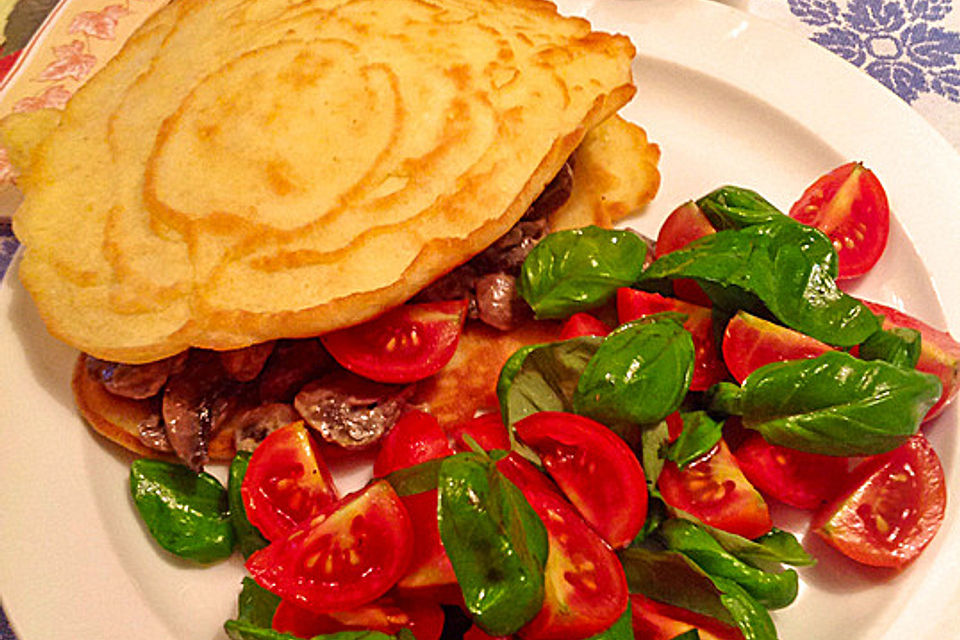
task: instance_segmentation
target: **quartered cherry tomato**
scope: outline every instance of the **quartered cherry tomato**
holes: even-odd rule
[[[676,209],[668,216],[659,229],[654,257],[658,258],[683,247],[697,239],[716,233],[716,230],[701,209],[693,202],[687,202]],[[697,282],[692,279],[675,279],[673,283],[674,294],[681,299],[704,306],[710,306],[711,302]]]
[[[447,430],[455,451],[463,452],[472,450],[468,444],[464,436],[468,436],[477,444],[486,451],[497,450],[509,450],[511,445],[508,433],[503,423],[499,412],[488,412],[459,423]]]
[[[691,514],[706,524],[752,539],[771,531],[772,523],[768,507],[760,494],[747,480],[725,442],[721,440],[710,452],[681,470],[672,460],[666,462],[657,481],[662,497],[667,504]]]
[[[419,410],[413,410],[404,414],[383,438],[380,449],[374,463],[373,471],[374,477],[383,477],[396,470],[408,467],[433,459],[447,456],[453,453],[444,430],[433,415]]]
[[[250,556],[245,566],[259,585],[296,605],[316,613],[326,613],[355,608],[373,601],[385,594],[406,571],[412,554],[413,532],[408,513],[390,484],[381,480],[345,498],[319,515],[302,524],[286,537],[277,540]]]
[[[949,401],[955,396],[960,388],[960,344],[948,333],[937,329],[907,314],[888,306],[873,302],[863,301],[875,314],[884,316],[883,329],[899,327],[913,329],[921,333],[921,353],[916,366],[917,370],[935,375],[940,379],[943,389],[940,398],[928,412],[924,420],[929,421],[941,413]]]
[[[241,486],[241,494],[249,521],[269,540],[283,539],[300,524],[311,519],[339,499],[331,473],[319,453],[309,432],[301,421],[277,429],[259,444],[252,455]]]
[[[516,634],[525,640],[565,640],[571,638],[587,638],[607,629],[622,615],[628,605],[628,592],[625,574],[617,556],[567,501],[553,492],[527,491],[524,495],[543,522],[547,530],[549,549],[545,571],[545,590],[543,606],[539,613]]]
[[[332,332],[323,336],[321,340],[331,355],[345,368],[356,374],[379,382],[396,383],[414,382],[433,375],[449,362],[456,350],[465,320],[468,305],[466,300],[447,301],[402,305],[366,323]]]
[[[376,601],[350,610],[319,614],[306,610],[288,601],[281,600],[272,619],[272,627],[275,631],[293,634],[298,637],[307,639],[343,631],[371,630],[394,636],[402,628],[410,630],[418,640],[438,640],[441,636],[444,620],[444,614],[441,605],[423,600],[402,600],[386,596]]]
[[[775,362],[808,358],[814,358],[834,348],[802,333],[776,324],[740,310],[728,323],[725,329],[721,349],[726,366],[735,379],[741,383],[748,375],[761,366]]]
[[[440,539],[437,516],[438,506],[438,494],[437,489],[425,492],[402,496],[401,499],[410,517],[414,536],[412,555],[407,571],[397,582],[397,592],[411,598],[429,598],[434,601],[446,604],[462,604],[462,596],[452,565]]]
[[[933,448],[922,435],[916,435],[894,451],[866,459],[852,471],[850,480],[834,499],[816,513],[811,525],[813,531],[848,557],[867,565],[900,568],[917,557],[935,536],[944,517],[946,498],[946,484],[943,468]]]
[[[620,288],[617,295],[618,319],[622,324],[651,314],[663,312],[676,312],[686,315],[684,326],[692,335],[695,351],[695,365],[690,390],[701,391],[727,377],[727,369],[720,357],[714,336],[712,309],[684,301],[630,288]]]
[[[802,509],[814,509],[833,497],[846,479],[849,463],[847,458],[807,453],[768,443],[759,433],[753,433],[735,450],[735,456],[742,471],[749,481],[764,494],[792,506]]]
[[[518,440],[530,447],[539,455],[548,473],[587,522],[614,548],[626,547],[636,536],[643,525],[647,512],[646,478],[638,458],[624,441],[607,427],[588,418],[571,413],[542,411],[531,415],[517,422],[514,427]]]
[[[634,637],[640,640],[671,640],[693,629],[697,630],[700,640],[743,640],[743,636],[739,629],[722,623],[712,618],[692,612],[682,608],[655,601],[635,592],[630,597]]]
[[[790,209],[790,216],[800,222],[818,228],[829,237],[838,252],[839,279],[857,277],[869,271],[879,259],[888,241],[890,212],[885,191],[874,173],[858,162],[850,162],[839,167],[816,180]]]
[[[562,340],[585,336],[605,336],[610,333],[611,329],[603,321],[588,313],[584,312],[579,312],[570,316],[564,324],[559,337]]]

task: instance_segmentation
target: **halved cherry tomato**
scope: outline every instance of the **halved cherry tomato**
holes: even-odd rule
[[[838,253],[839,279],[852,278],[865,274],[878,261],[886,246],[889,233],[890,210],[885,191],[874,173],[859,162],[850,162],[839,167],[821,177],[806,189],[798,201],[791,207],[789,215],[800,222],[818,228],[829,237]]]
[[[752,539],[771,531],[772,523],[768,507],[760,494],[747,480],[725,442],[721,440],[708,454],[680,470],[674,462],[666,461],[657,482],[663,499],[669,505],[693,515],[706,524]]]
[[[748,375],[761,366],[775,362],[808,358],[814,358],[834,348],[826,344],[797,331],[776,324],[740,310],[728,323],[725,329],[721,349],[726,366],[735,379],[741,383]]]
[[[452,442],[453,449],[458,452],[463,452],[472,450],[463,436],[469,436],[486,451],[497,450],[509,450],[511,445],[508,433],[498,412],[488,412],[459,423],[448,430],[448,434]]]
[[[449,362],[456,350],[465,320],[468,305],[466,300],[447,301],[402,305],[368,322],[323,335],[321,340],[334,359],[347,369],[359,375],[379,382],[396,383],[413,382],[431,376]]]
[[[380,449],[374,463],[373,470],[374,477],[383,477],[396,470],[408,467],[433,459],[447,456],[453,453],[444,430],[433,415],[419,410],[413,410],[404,414],[383,438]]]
[[[588,418],[570,413],[543,411],[531,415],[517,422],[514,427],[518,440],[532,448],[540,457],[548,473],[587,522],[614,548],[623,548],[630,544],[642,528],[647,512],[646,478],[638,458],[624,441],[605,426]]]
[[[396,493],[386,481],[380,480],[357,492],[346,497],[319,515],[299,526],[287,537],[277,540],[250,556],[245,566],[259,585],[286,600],[316,613],[325,613],[355,608],[373,601],[385,594],[405,572],[409,564],[413,546],[413,531],[409,516]]]
[[[630,597],[634,636],[639,640],[672,640],[678,636],[693,629],[697,629],[700,640],[743,640],[743,636],[739,629],[722,623],[718,620],[677,607],[656,601],[634,592]]]
[[[850,480],[835,499],[818,511],[812,522],[813,531],[848,557],[867,565],[899,568],[916,558],[935,536],[944,517],[946,498],[946,486],[943,468],[933,448],[922,435],[915,435],[894,451],[867,459],[852,471]]]
[[[511,451],[508,455],[496,462],[498,469],[503,475],[520,489],[526,496],[528,492],[544,492],[553,493],[559,496],[563,495],[559,487],[535,465],[515,451]]]
[[[659,230],[654,257],[658,258],[683,247],[697,239],[716,233],[716,230],[701,209],[693,202],[687,202],[676,209],[667,217]],[[692,279],[675,279],[673,283],[674,294],[679,298],[703,306],[711,307],[711,302],[697,282]]]
[[[301,421],[277,429],[259,444],[252,455],[241,486],[241,494],[248,518],[268,540],[277,540],[285,537],[300,524],[311,519],[339,499],[332,475],[319,453],[310,433]]]
[[[681,300],[625,287],[618,290],[617,297],[618,319],[622,324],[652,314],[662,312],[678,312],[687,316],[684,326],[692,335],[695,351],[695,364],[690,390],[701,391],[727,377],[727,369],[719,355],[713,330],[712,309]]]
[[[610,333],[611,329],[603,321],[588,313],[584,312],[579,312],[572,315],[564,324],[559,337],[562,340],[585,336],[605,336]]]
[[[940,379],[943,389],[940,398],[928,412],[924,420],[929,421],[941,413],[949,401],[956,396],[960,385],[960,344],[948,333],[937,329],[905,313],[888,306],[873,302],[864,301],[868,308],[876,314],[884,316],[883,329],[898,327],[913,329],[921,333],[921,353],[916,366],[917,370],[935,375]]]
[[[317,636],[352,630],[370,630],[392,635],[404,628],[409,629],[418,640],[439,640],[444,622],[444,613],[439,604],[421,600],[402,600],[386,596],[376,601],[350,610],[319,614],[302,608],[286,600],[281,600],[272,619],[272,627],[275,631],[289,633],[301,638],[309,639]]]
[[[543,607],[533,619],[518,631],[517,635],[526,640],[566,640],[572,638],[587,638],[609,628],[624,612],[628,603],[628,591],[625,574],[617,556],[566,500],[554,493],[541,491],[526,491],[525,496],[544,523],[548,536],[549,549],[545,571],[545,590]]]
[[[735,451],[735,457],[746,478],[764,494],[792,506],[802,509],[814,509],[834,497],[846,479],[849,463],[847,458],[806,453],[768,443],[760,434],[753,432]]]

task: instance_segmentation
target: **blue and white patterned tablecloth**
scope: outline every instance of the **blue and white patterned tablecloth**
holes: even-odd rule
[[[956,148],[960,151],[960,0],[722,0],[727,4],[777,24],[817,43],[859,68],[885,86],[918,111]],[[4,275],[18,246],[8,223],[0,221],[0,279]],[[16,640],[4,614],[0,608],[0,640]]]

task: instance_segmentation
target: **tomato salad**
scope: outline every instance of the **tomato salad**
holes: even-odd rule
[[[548,234],[525,258],[518,292],[538,317],[566,320],[555,341],[523,347],[505,363],[496,385],[501,411],[445,426],[427,411],[407,410],[380,441],[371,481],[356,493],[341,495],[309,428],[296,421],[272,431],[252,452],[234,458],[226,488],[208,474],[158,460],[138,460],[130,471],[135,502],[149,529],[165,549],[200,562],[212,562],[241,549],[250,575],[244,579],[237,617],[224,625],[233,639],[346,638],[521,638],[525,640],[657,638],[773,639],[778,636],[769,612],[789,605],[798,593],[798,568],[815,562],[792,533],[779,529],[768,505],[776,500],[809,513],[810,530],[855,562],[899,569],[918,556],[935,535],[945,511],[944,469],[922,431],[958,390],[960,343],[908,314],[846,294],[836,282],[865,273],[877,260],[887,241],[890,210],[874,173],[852,162],[820,178],[785,215],[753,190],[727,186],[678,207],[664,222],[651,257],[646,241],[631,231],[591,227]],[[323,339],[327,349],[345,368],[380,381],[407,381],[435,374],[454,353],[465,307],[456,303],[420,303]]]

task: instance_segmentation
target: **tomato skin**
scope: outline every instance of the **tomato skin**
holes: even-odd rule
[[[316,614],[351,609],[372,602],[387,592],[406,571],[412,554],[413,532],[409,514],[388,482],[380,480],[343,499],[319,515],[297,527],[289,536],[275,541],[250,556],[245,566],[259,586]]]
[[[561,340],[565,340],[585,336],[605,336],[610,333],[611,329],[602,321],[589,313],[583,312],[579,312],[572,315],[563,325],[559,338]]]
[[[797,202],[791,207],[789,215],[800,222],[818,228],[829,237],[838,253],[839,279],[859,277],[870,270],[882,255],[888,241],[890,212],[886,195],[882,185],[873,172],[858,162],[849,162],[822,176],[806,189]]]
[[[737,628],[724,624],[717,620],[677,607],[656,601],[634,592],[630,597],[634,636],[639,640],[672,640],[683,633],[696,629],[701,640],[743,640],[743,635]]]
[[[409,467],[432,459],[449,456],[453,453],[443,429],[433,415],[419,410],[412,410],[404,414],[383,438],[380,450],[374,462],[373,475],[379,478],[399,469]]]
[[[690,389],[696,391],[702,391],[727,377],[727,369],[720,357],[714,337],[712,313],[710,308],[653,293],[627,288],[620,288],[617,294],[618,321],[623,323],[638,319],[651,314],[663,312],[675,312],[685,314],[687,318],[683,326],[690,332],[693,339],[695,351],[695,363]]]
[[[735,450],[735,457],[746,478],[763,494],[800,509],[813,510],[833,497],[846,480],[849,462],[847,458],[806,453],[768,443],[759,433],[753,433]]]
[[[917,370],[935,375],[940,379],[943,389],[940,398],[925,416],[924,421],[928,421],[938,416],[955,396],[960,388],[960,344],[949,333],[938,330],[914,317],[891,307],[876,302],[862,301],[873,313],[884,316],[883,329],[899,327],[914,329],[921,333],[921,353],[916,366]]]
[[[386,596],[376,601],[350,610],[320,614],[303,609],[288,601],[281,600],[272,620],[272,628],[276,631],[307,639],[317,636],[352,630],[371,630],[394,636],[402,627],[411,630],[418,640],[440,640],[444,621],[443,609],[437,604],[424,601],[407,601]]]
[[[270,541],[284,538],[300,524],[311,519],[339,499],[332,475],[319,453],[315,442],[303,422],[296,422],[274,430],[253,452],[241,486],[241,495],[249,521]]]
[[[647,512],[647,498],[646,477],[637,457],[624,441],[605,426],[585,417],[569,413],[542,411],[531,415],[517,422],[514,427],[517,438],[537,452],[550,476],[587,522],[614,548],[623,548],[630,544],[642,528]]]
[[[453,357],[465,322],[468,304],[466,300],[447,301],[401,305],[368,322],[329,333],[321,337],[321,341],[333,358],[349,371],[372,380],[389,383],[406,383],[424,379],[438,372]]]
[[[429,598],[434,601],[446,604],[462,604],[462,596],[452,565],[440,539],[437,516],[438,504],[438,490],[417,493],[400,497],[410,517],[413,533],[413,545],[412,556],[406,573],[398,580],[396,588],[397,593],[417,599]]]
[[[835,348],[797,331],[776,324],[740,310],[728,323],[725,329],[721,349],[726,367],[740,384],[752,372],[763,365],[782,361],[816,357]]]
[[[497,450],[509,451],[511,447],[509,435],[498,412],[489,412],[474,417],[468,420],[458,423],[448,430],[448,435],[452,442],[452,447],[455,452],[464,452],[472,450],[463,436],[469,436],[486,451]]]
[[[545,525],[548,536],[549,549],[545,572],[545,590],[543,607],[533,619],[518,631],[517,635],[525,640],[567,640],[571,638],[587,638],[609,628],[625,611],[629,597],[625,574],[619,560],[612,550],[594,531],[569,503],[560,496],[551,492],[528,491],[524,494]]]
[[[657,482],[663,498],[667,504],[691,514],[711,526],[752,539],[768,533],[773,527],[768,507],[760,494],[747,480],[725,442],[721,440],[709,453],[680,470],[672,460],[665,463]]]
[[[900,568],[916,558],[935,536],[944,517],[946,501],[946,483],[943,468],[932,446],[922,435],[914,435],[903,445],[893,451],[866,459],[851,472],[850,480],[833,501],[821,508],[814,516],[811,525],[813,531],[831,545],[855,561],[872,566]]]
[[[672,252],[685,246],[695,240],[716,233],[715,229],[709,219],[695,203],[691,201],[680,206],[676,209],[666,218],[659,231],[654,255],[655,259]],[[711,306],[711,301],[696,281],[692,279],[677,279],[673,281],[674,294],[679,298],[706,307]]]

